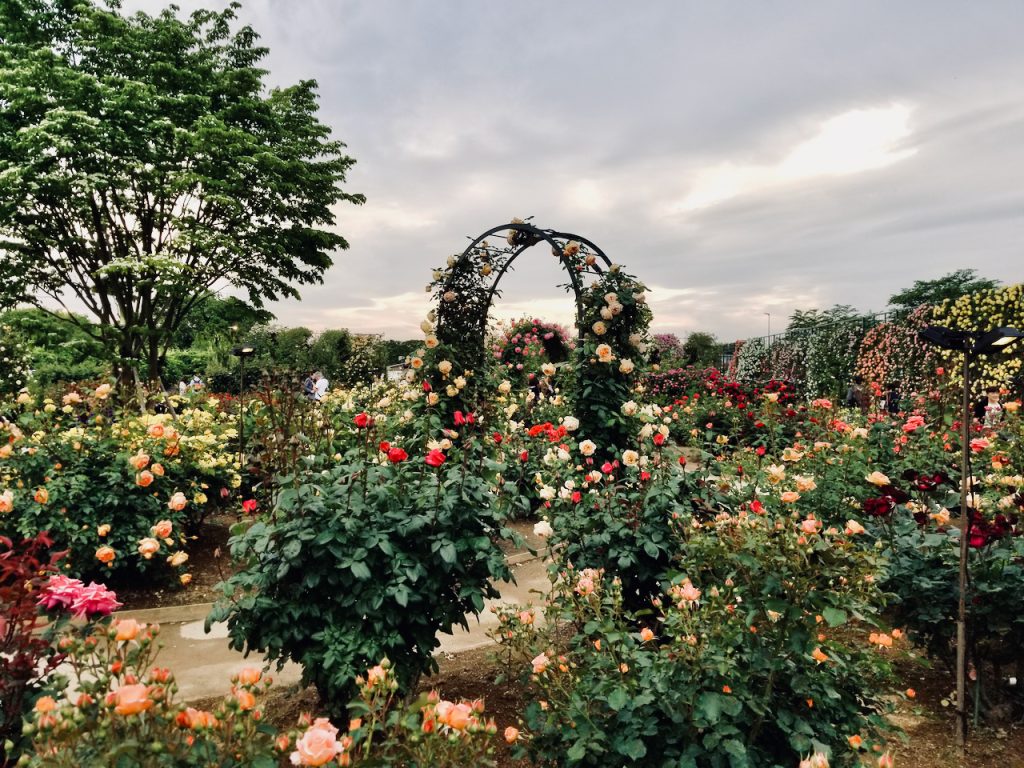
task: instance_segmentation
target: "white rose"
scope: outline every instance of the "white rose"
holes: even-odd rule
[[[629,374],[633,372],[634,368],[634,364],[631,360],[627,359],[621,359],[619,367],[619,371],[624,374]]]
[[[555,366],[550,363],[545,363],[541,369],[542,373],[547,376],[552,376],[555,374],[556,370]]]
[[[589,457],[593,455],[596,451],[597,445],[590,440],[585,440],[580,442],[578,447],[582,455]]]
[[[547,520],[542,520],[535,524],[533,531],[535,535],[545,538],[553,534],[553,529]]]
[[[607,327],[603,321],[597,321],[592,325],[592,329],[595,334],[600,336],[607,332]]]
[[[562,425],[570,432],[577,430],[579,427],[579,422],[577,418],[573,416],[565,416],[562,420]]]
[[[627,450],[623,452],[622,459],[624,464],[628,466],[635,466],[639,463],[640,457],[637,451],[633,450]]]
[[[621,413],[628,417],[634,416],[638,411],[638,406],[636,402],[632,401],[626,401],[621,407]]]

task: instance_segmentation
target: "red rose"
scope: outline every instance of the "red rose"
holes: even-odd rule
[[[519,458],[520,458],[521,462],[525,462],[527,461],[529,456],[528,451],[523,450],[520,454]]]
[[[248,499],[242,502],[242,508],[245,513],[250,514],[254,514],[257,510],[258,506],[258,502],[254,499]]]
[[[502,434],[498,432],[494,432],[492,436],[495,443],[497,444],[501,444],[503,440]]]
[[[611,474],[614,468],[612,464],[606,461],[601,467],[601,471],[605,474]]]
[[[582,495],[580,491],[574,491],[571,497],[572,503],[576,504],[580,503],[582,499]]]
[[[408,454],[404,449],[397,447],[391,447],[387,452],[388,459],[391,463],[396,464],[404,461],[408,458]]]
[[[431,386],[427,380],[422,381],[422,388],[424,392],[428,392],[428,394],[431,390]]]
[[[660,446],[664,444],[665,440],[665,436],[659,432],[653,436],[653,441],[655,445]]]
[[[428,465],[436,468],[441,466],[446,461],[446,457],[443,452],[437,449],[433,449],[426,454],[425,461]]]
[[[387,441],[382,441],[379,445],[379,450],[384,453],[388,453],[391,447],[390,443]]]
[[[373,424],[373,420],[369,415],[364,412],[358,414],[354,417],[353,422],[357,428],[362,429],[366,428]]]

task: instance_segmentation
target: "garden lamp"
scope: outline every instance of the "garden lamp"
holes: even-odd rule
[[[239,398],[238,430],[239,434],[239,467],[241,472],[244,465],[245,448],[244,427],[244,400],[245,378],[244,370],[246,358],[251,357],[255,352],[255,348],[247,345],[235,346],[231,351],[233,355],[239,358],[240,365]]]
[[[966,594],[968,570],[969,536],[968,492],[970,472],[970,432],[971,424],[970,389],[970,365],[977,356],[1000,353],[1024,336],[1023,332],[1007,327],[997,328],[986,332],[951,329],[939,326],[928,326],[919,332],[919,338],[924,342],[940,348],[963,352],[962,372],[961,459],[959,593],[957,621],[957,644],[956,690],[957,712],[955,737],[957,746],[964,748],[966,741],[967,719],[966,694]]]

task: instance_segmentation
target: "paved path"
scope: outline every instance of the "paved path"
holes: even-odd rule
[[[204,621],[211,604],[200,604],[121,612],[118,616],[161,625],[160,639],[163,646],[157,663],[173,670],[179,686],[179,694],[184,701],[225,694],[230,690],[230,676],[247,666],[260,666],[263,659],[255,654],[247,658],[228,647],[226,624],[215,624],[208,635],[204,631]],[[469,617],[470,629],[457,628],[453,634],[441,634],[438,653],[452,654],[490,644],[486,632],[498,623],[489,606],[494,603],[539,603],[549,588],[545,560],[513,554],[509,559],[516,580],[515,584],[505,582],[499,583],[500,598],[489,601],[479,619]],[[272,673],[277,684],[290,684],[298,682],[301,672],[300,666],[290,663],[279,672]]]

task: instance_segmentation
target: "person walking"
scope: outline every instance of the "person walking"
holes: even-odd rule
[[[996,386],[988,386],[986,390],[986,396],[975,403],[973,413],[975,419],[989,429],[993,429],[999,426],[1003,419],[1004,413],[1003,405],[1000,399],[1000,388]]]
[[[316,386],[313,374],[308,374],[302,382],[302,392],[305,398],[309,400],[312,400],[316,399]]]
[[[863,411],[866,410],[867,400],[863,388],[863,378],[859,376],[854,376],[847,390],[844,400],[844,406],[851,408],[858,408]]]
[[[888,387],[888,390],[885,396],[885,407],[890,416],[895,417],[900,413],[901,397],[896,382],[891,382]]]

